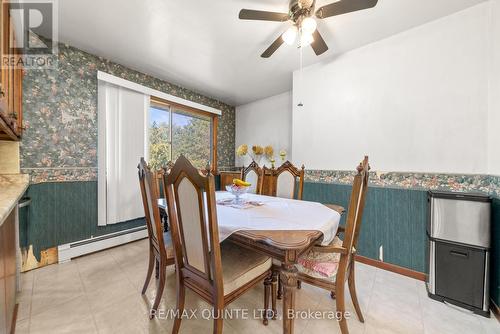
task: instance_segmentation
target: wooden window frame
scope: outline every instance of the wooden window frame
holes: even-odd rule
[[[162,106],[169,107],[169,112],[172,113],[174,109],[187,112],[196,115],[210,118],[212,122],[212,134],[211,157],[211,169],[212,173],[216,174],[218,162],[217,161],[217,132],[219,115],[195,108],[160,98],[151,95],[150,100],[150,105],[157,105]],[[170,133],[170,140],[172,144],[172,133]]]

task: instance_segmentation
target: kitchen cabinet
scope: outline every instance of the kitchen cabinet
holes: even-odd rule
[[[16,238],[15,219],[17,208],[14,208],[4,221],[0,224],[0,334],[9,333],[13,333],[12,327],[15,326],[16,292],[16,247],[15,242]]]
[[[18,203],[28,186],[29,182],[29,176],[25,174],[0,174],[0,215],[0,334],[14,333],[17,303],[16,305],[16,294],[20,286],[19,282],[20,260],[18,221]]]
[[[22,88],[23,68],[19,65],[14,66],[20,58],[20,55],[12,54],[12,48],[15,44],[15,35],[12,21],[9,11],[9,3],[2,2],[0,9],[0,43],[1,55],[0,78],[0,140],[19,140],[22,132]]]

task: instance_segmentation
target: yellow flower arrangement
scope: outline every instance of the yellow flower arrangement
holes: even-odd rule
[[[255,145],[253,146],[252,147],[252,151],[255,156],[260,156],[264,153],[264,149],[260,146],[259,145]]]
[[[251,148],[251,152],[249,152],[249,148],[247,144],[241,144],[236,150],[236,154],[239,158],[245,156],[249,154],[253,161],[260,161],[261,157],[264,155],[271,163],[274,166],[275,159],[274,154],[274,148],[270,145],[263,147],[259,145],[253,145]]]
[[[274,150],[272,146],[270,145],[269,145],[264,148],[264,153],[268,159],[271,159],[274,155]]]
[[[245,144],[240,145],[237,149],[236,152],[236,154],[240,157],[245,156],[248,152],[248,146]]]

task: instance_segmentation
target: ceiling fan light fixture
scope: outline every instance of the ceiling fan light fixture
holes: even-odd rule
[[[336,16],[358,11],[375,7],[380,0],[329,0],[333,2],[316,9],[316,0],[289,0],[289,9],[287,13],[282,13],[248,9],[242,9],[239,13],[238,17],[242,20],[252,20],[282,22],[290,21],[294,24],[284,33],[279,35],[276,39],[261,55],[262,58],[268,58],[274,54],[282,44],[294,45],[297,43],[299,48],[310,45],[317,56],[320,56],[328,50],[328,46],[323,38],[317,28],[317,20]]]
[[[314,42],[314,39],[311,33],[308,33],[302,32],[300,36],[300,47],[305,47],[310,45],[310,44]]]
[[[301,29],[304,33],[309,34],[313,34],[317,27],[317,23],[316,20],[311,17],[307,17],[303,19],[301,23]]]
[[[296,26],[294,25],[290,27],[282,34],[282,38],[285,43],[289,45],[294,45],[295,42],[297,38],[298,32],[298,30]]]

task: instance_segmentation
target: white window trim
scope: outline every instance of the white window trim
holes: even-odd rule
[[[97,76],[98,80],[100,80],[119,86],[123,87],[148,95],[153,96],[176,103],[218,115],[222,114],[221,110],[214,108],[198,103],[177,97],[133,82],[110,74],[102,71],[98,71]]]

